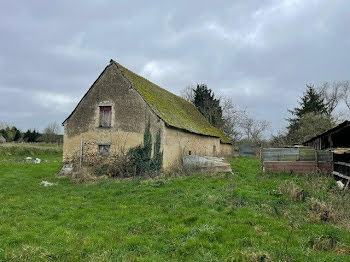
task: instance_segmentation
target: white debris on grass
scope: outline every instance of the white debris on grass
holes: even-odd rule
[[[41,159],[37,158],[34,160],[35,165],[36,164],[37,164],[41,163]]]
[[[339,188],[342,189],[343,189],[345,185],[341,182],[343,181],[338,181],[336,182]]]
[[[44,187],[51,186],[57,185],[57,183],[53,183],[46,181],[41,181],[41,183],[39,184],[46,186]]]

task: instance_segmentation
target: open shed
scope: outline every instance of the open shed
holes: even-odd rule
[[[311,147],[317,150],[320,150],[336,148],[350,148],[350,121],[344,121],[344,122],[333,128],[328,130],[323,133],[316,136],[304,142],[303,145]]]
[[[304,142],[304,145],[320,150],[321,149],[326,149],[330,150],[333,154],[333,171],[332,173],[336,180],[341,181],[345,185],[344,189],[348,187],[350,182],[350,121],[345,121],[334,128],[327,130],[327,131]]]

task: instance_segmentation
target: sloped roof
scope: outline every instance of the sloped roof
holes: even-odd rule
[[[116,64],[123,74],[151,107],[156,114],[167,124],[174,127],[186,130],[193,133],[204,135],[219,137],[222,143],[232,143],[230,139],[228,139],[224,133],[210,124],[204,116],[197,110],[195,106],[184,99],[160,87],[146,79],[129,70],[113,60],[110,62]]]
[[[160,87],[139,75],[124,67],[112,59],[110,63],[100,75],[84,96],[70,115],[64,120],[63,124],[69,119],[84,98],[93,87],[103,73],[109,66],[113,65],[117,66],[124,76],[149,105],[152,109],[167,125],[197,134],[209,136],[218,137],[222,143],[232,144],[232,141],[220,130],[211,125],[203,115],[197,110],[195,106],[184,99]]]
[[[338,125],[324,132],[309,139],[307,141],[303,142],[304,145],[318,138],[329,134],[342,129],[347,127],[350,126],[350,121],[347,120]]]

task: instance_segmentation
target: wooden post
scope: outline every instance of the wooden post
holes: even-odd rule
[[[318,158],[317,151],[315,148],[315,168],[317,170],[315,170],[317,174],[318,170]]]
[[[260,172],[262,175],[263,171],[263,158],[262,145],[260,147]]]
[[[83,134],[81,134],[81,138],[80,141],[81,139],[80,143],[81,141],[80,146],[80,169],[82,167],[83,153]]]
[[[349,178],[346,184],[343,189],[344,191],[348,188],[350,180]]]
[[[331,151],[330,150],[331,154],[331,161],[332,165],[331,168],[332,168],[331,172],[335,171],[334,170],[334,153]]]

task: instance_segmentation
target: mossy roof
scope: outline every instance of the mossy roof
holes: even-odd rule
[[[195,106],[184,99],[162,88],[124,67],[115,61],[111,60],[121,71],[125,77],[129,80],[132,85],[152,108],[153,110],[167,125],[186,130],[193,133],[210,136],[219,137],[222,143],[232,143],[230,139],[221,131],[210,124],[207,120],[195,107]]]

